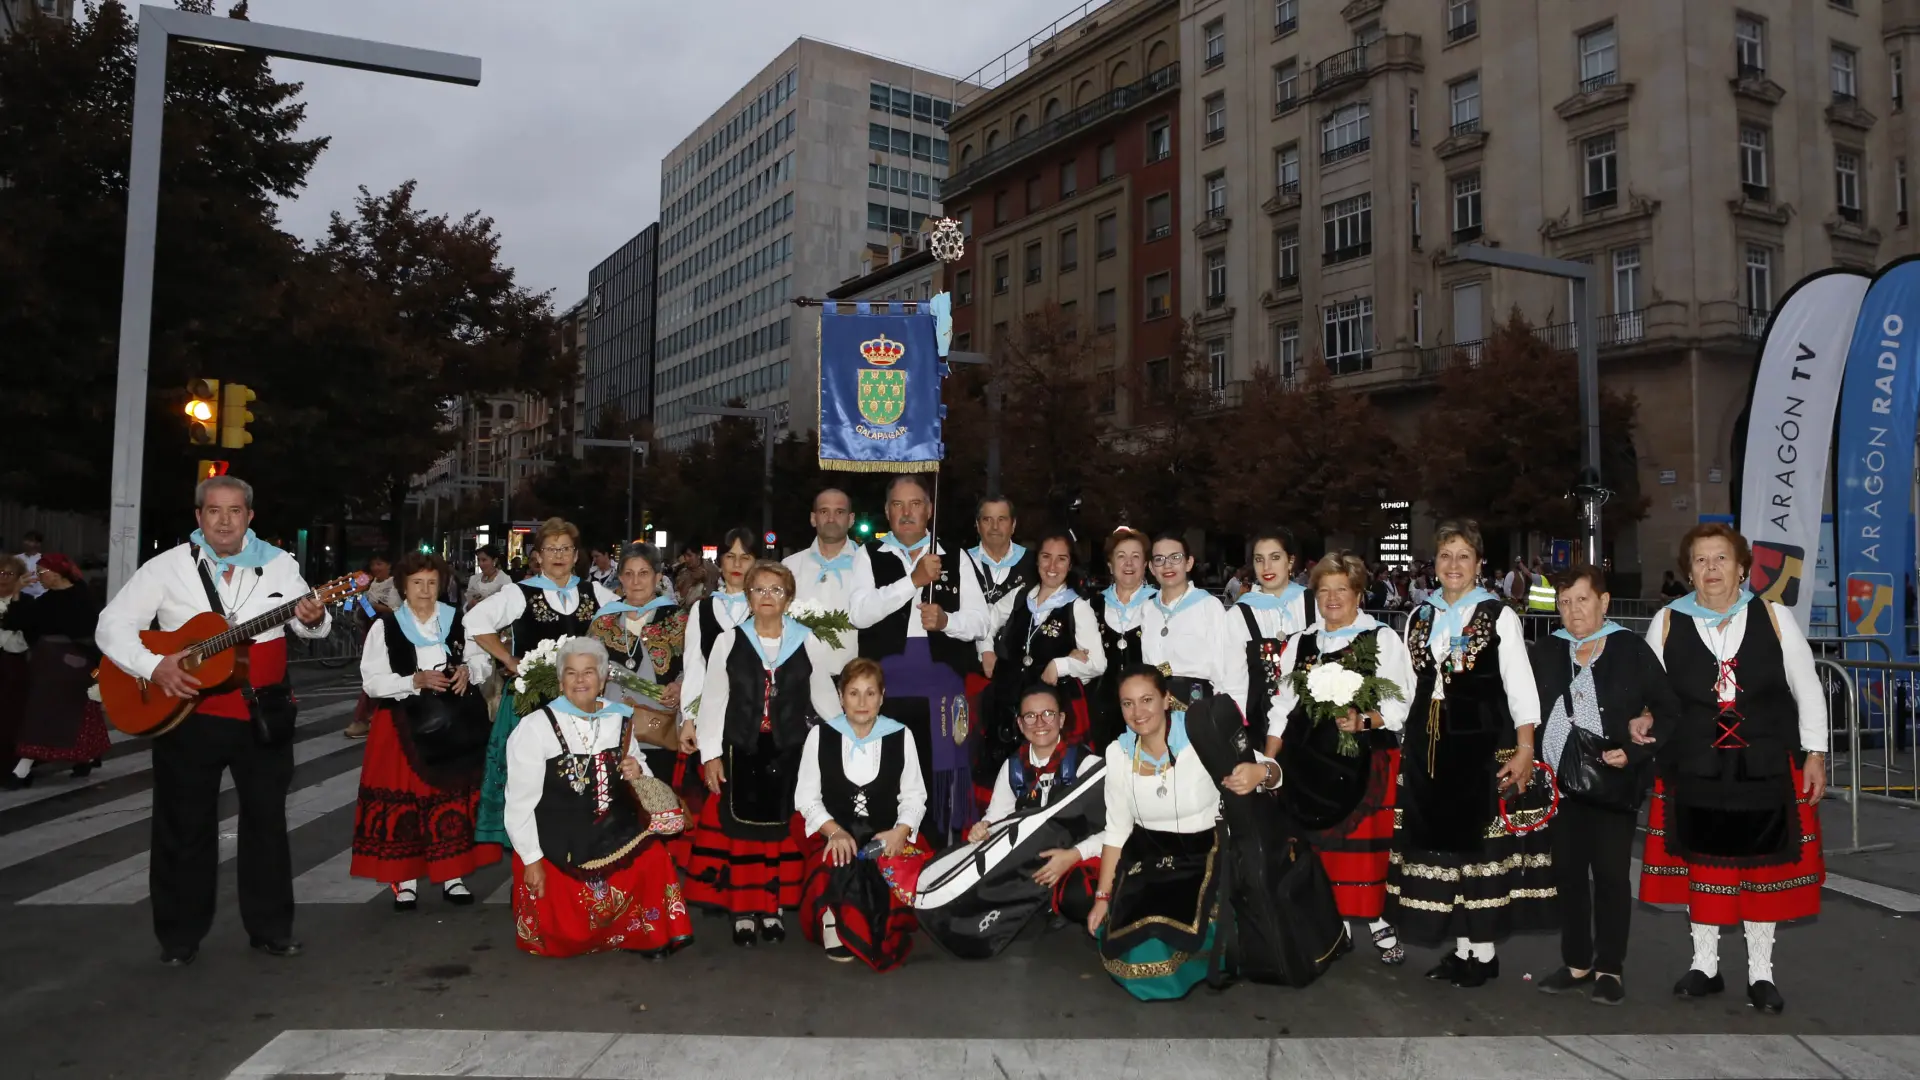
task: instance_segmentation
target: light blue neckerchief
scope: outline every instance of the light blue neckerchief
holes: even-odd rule
[[[1166,623],[1170,624],[1177,615],[1200,600],[1204,599],[1211,600],[1212,596],[1189,582],[1187,593],[1170,608],[1163,602],[1157,592],[1152,599],[1155,607],[1160,611]]]
[[[1357,614],[1353,623],[1337,630],[1328,629],[1317,623],[1315,628],[1316,650],[1323,655],[1340,650],[1362,633],[1378,629],[1380,625],[1377,620],[1362,610]]]
[[[1450,643],[1464,633],[1466,622],[1476,607],[1485,601],[1496,599],[1492,594],[1477,585],[1451,604],[1446,601],[1442,592],[1436,590],[1427,597],[1426,603],[1435,609],[1437,616],[1434,621],[1431,637]]]
[[[241,549],[232,556],[223,556],[216,554],[206,540],[202,530],[196,528],[189,537],[202,558],[212,563],[217,572],[223,573],[230,568],[253,568],[262,567],[285,552],[280,549],[257,538],[253,530],[247,529]]]
[[[1576,637],[1563,627],[1554,631],[1552,636],[1572,643],[1574,647],[1599,640],[1613,633],[1624,631],[1624,627],[1608,619],[1596,632],[1584,637]]]
[[[404,609],[404,613],[396,613],[395,621],[406,639],[417,648],[437,647],[443,646],[454,619],[454,607],[445,603],[438,603],[434,629],[435,637],[428,638],[416,619],[410,607]]]
[[[1138,750],[1138,735],[1130,728],[1121,735],[1118,741],[1124,755],[1131,758],[1138,752],[1138,758],[1158,768],[1167,767],[1189,744],[1183,710],[1170,714],[1167,741],[1168,751],[1166,755],[1157,757]]]
[[[1236,602],[1253,608],[1260,611],[1284,610],[1305,593],[1305,588],[1296,583],[1288,582],[1278,596],[1256,589],[1251,589],[1240,595]]]
[[[1026,606],[1032,618],[1032,624],[1037,627],[1052,611],[1070,604],[1079,599],[1078,594],[1070,587],[1063,585],[1044,601],[1036,603],[1038,591],[1037,587],[1028,590],[1026,596]]]
[[[818,566],[820,574],[819,581],[824,582],[829,572],[833,575],[837,584],[845,584],[845,573],[853,568],[853,546],[850,542],[844,546],[840,555],[829,559],[822,555],[818,548],[816,540],[815,546],[809,549],[809,553]]]
[[[737,626],[746,621],[750,614],[750,601],[745,591],[734,595],[723,590],[714,594],[714,600],[725,609],[732,621],[731,625]]]
[[[790,617],[783,617],[782,633],[776,656],[769,658],[755,627],[749,621],[735,628],[736,634],[746,638],[762,661],[763,666],[770,670],[777,668],[788,660],[803,644],[810,631],[805,625]]]
[[[1158,596],[1157,587],[1144,583],[1135,590],[1133,598],[1130,602],[1122,602],[1118,597],[1115,587],[1110,585],[1103,590],[1102,595],[1106,604],[1130,615],[1137,608]]]
[[[932,538],[930,533],[924,536],[911,546],[901,543],[894,534],[890,533],[881,538],[882,547],[897,552],[910,564],[919,553],[929,548]]]
[[[997,560],[986,554],[982,546],[977,545],[968,552],[976,561],[994,570],[1005,570],[1015,565],[1025,556],[1027,549],[1017,543],[1011,543],[1008,552],[1004,558]]]
[[[1691,617],[1707,619],[1719,623],[1723,623],[1739,613],[1754,599],[1754,595],[1750,590],[1743,588],[1727,611],[1721,612],[1709,608],[1699,601],[1697,592],[1691,592],[1671,602],[1667,607],[1675,613]]]
[[[657,596],[642,607],[636,607],[622,600],[612,602],[597,609],[596,616],[634,614],[642,615],[661,608],[675,606],[674,601],[664,596]]]
[[[557,594],[563,597],[577,594],[579,580],[578,576],[571,576],[564,584],[556,582],[543,574],[529,576],[522,584],[528,584],[547,592]]]
[[[597,720],[611,716],[626,717],[631,716],[632,708],[626,704],[601,700],[599,709],[591,714],[580,709],[562,695],[548,703],[548,707],[556,712],[582,719]]]
[[[825,719],[823,723],[838,733],[851,744],[855,750],[903,729],[903,725],[894,719],[884,716],[877,716],[872,727],[865,737],[857,736],[843,713],[842,715]]]

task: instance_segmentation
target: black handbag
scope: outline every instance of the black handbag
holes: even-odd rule
[[[484,695],[470,687],[465,693],[421,692],[401,701],[401,716],[422,766],[443,767],[457,764],[484,754],[491,731]]]
[[[1606,764],[1602,757],[1607,750],[1619,749],[1611,740],[1571,724],[1567,741],[1556,769],[1556,780],[1561,793],[1592,805],[1629,812],[1637,810],[1647,788],[1645,763],[1629,763],[1622,768]]]
[[[298,709],[290,684],[284,683],[261,687],[242,687],[242,696],[249,704],[255,741],[261,746],[272,748],[292,743],[296,724]]]

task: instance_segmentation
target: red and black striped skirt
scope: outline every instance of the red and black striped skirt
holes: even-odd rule
[[[1707,865],[1684,858],[1669,849],[1667,838],[1670,813],[1664,777],[1656,781],[1649,815],[1638,898],[1648,903],[1686,905],[1692,923],[1727,926],[1745,921],[1778,922],[1810,917],[1819,912],[1825,873],[1818,809],[1800,796],[1794,803],[1799,835],[1798,854],[1789,861],[1759,866]],[[1800,792],[1804,776],[1797,762],[1790,773],[1794,792]]]

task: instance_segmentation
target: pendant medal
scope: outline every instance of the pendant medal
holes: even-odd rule
[[[1169,631],[1168,627],[1163,626],[1160,632],[1160,636],[1165,637],[1168,635]]]

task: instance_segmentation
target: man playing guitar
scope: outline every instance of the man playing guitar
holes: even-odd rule
[[[190,965],[213,921],[218,870],[218,802],[221,772],[231,770],[239,806],[239,893],[241,918],[254,948],[277,957],[297,955],[301,946],[291,935],[294,906],[285,806],[293,774],[291,696],[286,692],[287,649],[282,626],[260,633],[249,645],[246,688],[207,694],[179,726],[153,741],[153,798],[150,892],[163,965]],[[96,642],[111,661],[175,698],[194,699],[204,687],[184,665],[185,651],[162,657],[145,648],[139,633],[156,622],[161,630],[175,630],[194,616],[214,609],[236,624],[302,597],[287,625],[301,637],[324,638],[330,631],[330,614],[311,594],[294,556],[257,539],[251,529],[253,488],[234,476],[218,476],[200,482],[195,497],[198,526],[190,542],[161,553],[142,565],[100,614]]]

